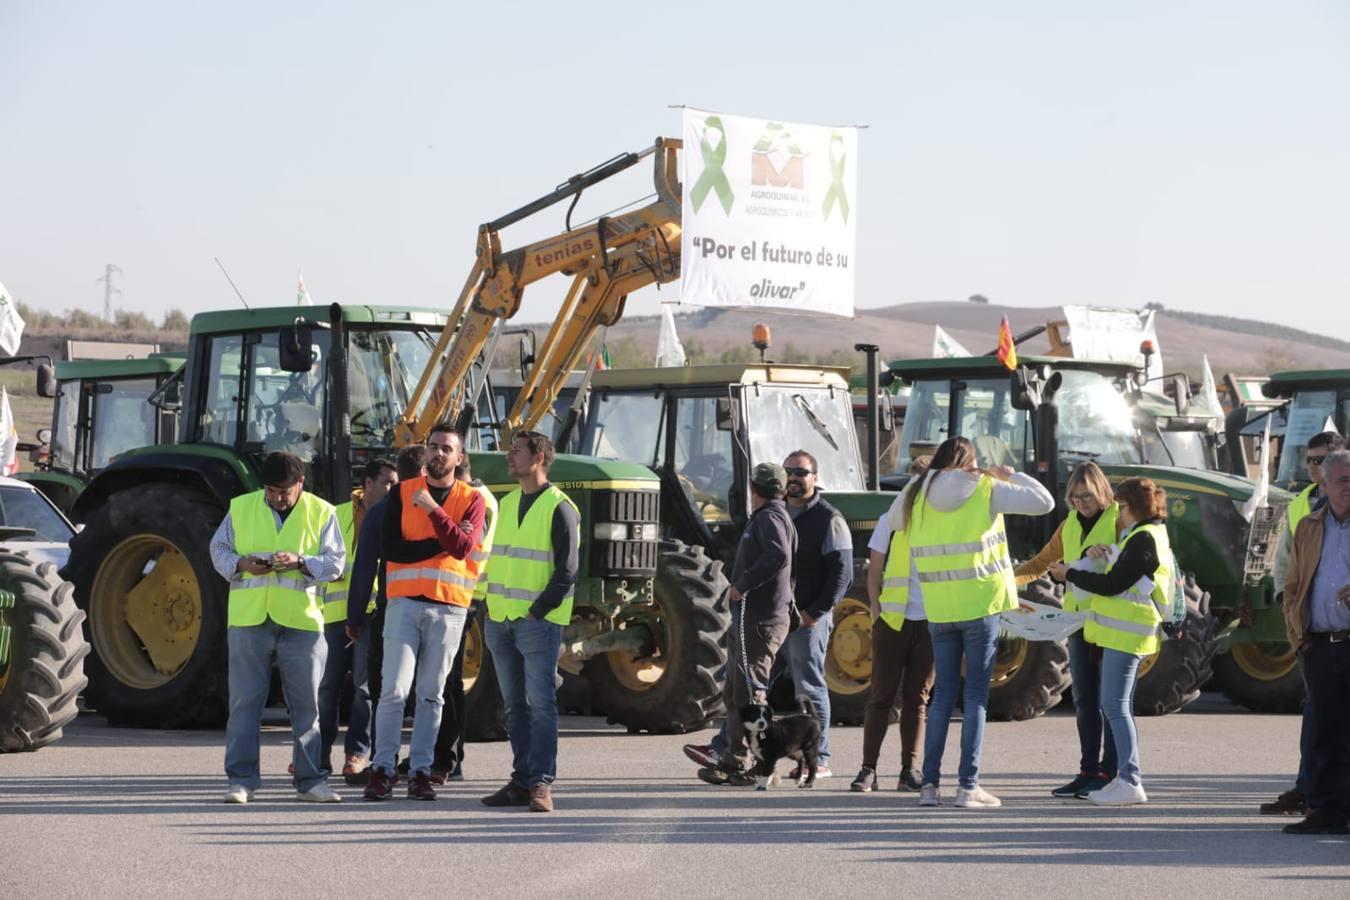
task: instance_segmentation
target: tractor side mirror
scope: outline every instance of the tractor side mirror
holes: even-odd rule
[[[41,444],[50,444],[52,434],[52,430],[49,428],[41,428],[36,433],[37,440]]]
[[[1175,375],[1173,379],[1173,398],[1177,415],[1184,415],[1188,410],[1191,400],[1189,380],[1185,375]]]
[[[55,398],[57,394],[57,385],[54,373],[54,367],[48,363],[38,364],[36,378],[36,385],[38,396],[46,398]]]
[[[536,361],[535,342],[533,332],[528,332],[520,337],[518,348],[519,371],[522,383],[526,380],[530,369]]]
[[[1009,402],[1013,408],[1022,411],[1033,411],[1041,405],[1041,396],[1042,384],[1037,373],[1030,369],[1019,367],[1010,374],[1010,387]]]
[[[279,365],[283,371],[291,373],[309,373],[314,365],[312,327],[305,322],[281,327],[279,334]]]
[[[881,432],[886,433],[893,433],[895,429],[895,415],[890,393],[884,393],[879,396],[878,423],[878,427]]]
[[[739,417],[739,402],[729,398],[718,398],[716,405],[716,430],[721,431],[734,431],[736,422]]]

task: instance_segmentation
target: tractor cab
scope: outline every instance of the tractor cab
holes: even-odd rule
[[[1331,429],[1345,436],[1350,425],[1350,370],[1297,370],[1273,373],[1260,389],[1266,398],[1287,402],[1283,412],[1283,429],[1278,462],[1274,477],[1276,483],[1291,490],[1300,490],[1310,484],[1304,461],[1307,442],[1314,434]]]

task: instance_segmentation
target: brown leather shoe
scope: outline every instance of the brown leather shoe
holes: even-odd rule
[[[437,796],[431,785],[428,773],[419,771],[411,776],[408,783],[407,794],[409,799],[415,800],[434,801]]]
[[[447,773],[443,770],[439,770],[435,768],[430,770],[429,778],[431,785],[444,785],[447,778]]]
[[[513,782],[508,782],[505,786],[492,794],[481,798],[480,802],[485,806],[494,807],[524,806],[531,803],[531,792]]]
[[[342,771],[343,778],[350,778],[359,774],[368,768],[369,764],[369,760],[365,757],[347,753]]]
[[[1261,814],[1270,815],[1305,815],[1308,811],[1305,796],[1296,789],[1291,789],[1280,794],[1275,801],[1261,804],[1259,808]]]
[[[549,784],[541,782],[531,786],[529,790],[529,811],[534,812],[552,812],[554,808]]]
[[[366,787],[363,794],[364,798],[368,800],[381,801],[391,798],[394,783],[391,777],[382,770],[377,768],[372,768],[369,783]]]

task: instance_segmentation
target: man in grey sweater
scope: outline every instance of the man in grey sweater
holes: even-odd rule
[[[761,462],[754,468],[751,479],[751,515],[738,548],[729,596],[732,621],[728,641],[729,658],[724,691],[727,734],[729,745],[718,766],[699,769],[698,776],[710,784],[750,785],[755,781],[746,775],[747,762],[744,731],[737,710],[750,702],[764,702],[773,660],[788,633],[794,581],[793,562],[797,545],[797,534],[783,500],[787,477],[782,465]]]

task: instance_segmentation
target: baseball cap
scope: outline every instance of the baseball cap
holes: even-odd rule
[[[752,474],[752,483],[761,487],[772,488],[783,490],[786,480],[786,472],[780,464],[765,462],[755,465]]]
[[[303,464],[299,458],[293,454],[281,451],[274,451],[265,458],[261,468],[261,480],[265,486],[289,488],[305,477]]]

